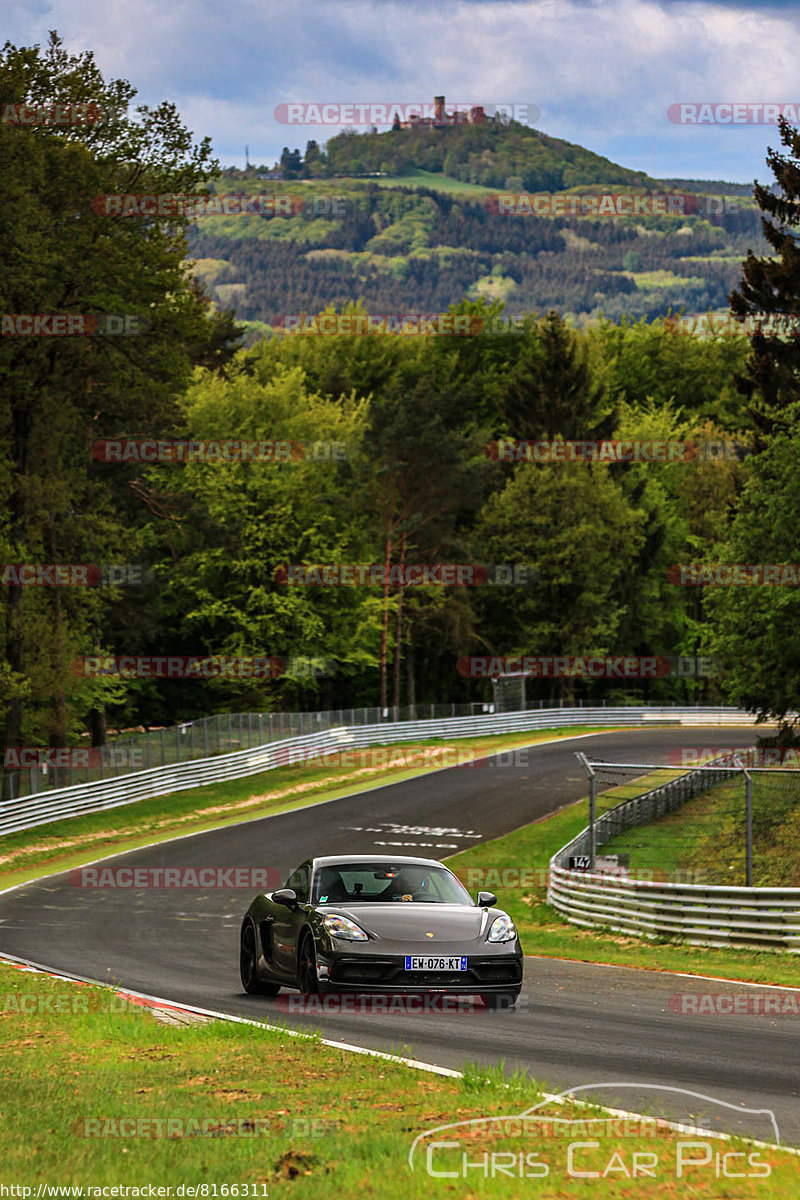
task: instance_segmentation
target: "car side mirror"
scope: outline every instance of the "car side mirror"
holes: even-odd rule
[[[489,907],[494,906],[497,902],[497,897],[493,893],[486,891],[479,891],[477,894],[477,904],[481,907]]]
[[[277,903],[284,905],[291,909],[297,907],[297,894],[292,888],[282,888],[272,892],[272,900]]]

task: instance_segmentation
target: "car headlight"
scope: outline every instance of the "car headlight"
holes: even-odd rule
[[[329,915],[323,919],[323,925],[327,932],[338,938],[355,941],[361,941],[368,940],[368,934],[354,922],[343,916]]]
[[[491,942],[502,942],[512,940],[516,935],[516,931],[513,923],[507,915],[504,914],[495,918],[490,928],[486,939]]]

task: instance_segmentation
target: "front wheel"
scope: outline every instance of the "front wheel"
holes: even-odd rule
[[[262,982],[258,977],[257,970],[255,930],[251,921],[246,919],[242,927],[240,939],[240,974],[243,987],[248,994],[277,995],[280,990],[280,985]]]
[[[323,990],[317,971],[316,954],[313,936],[307,933],[303,938],[298,955],[297,984],[301,993],[305,995],[320,994]]]

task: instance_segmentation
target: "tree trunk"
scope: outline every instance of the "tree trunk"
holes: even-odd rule
[[[403,611],[403,604],[404,590],[401,584],[399,590],[396,617],[395,634],[394,676],[393,705],[397,710],[400,705],[400,682],[402,651]],[[400,565],[402,569],[405,564],[406,538],[405,530],[401,536],[400,559]]]
[[[57,748],[67,747],[67,715],[66,694],[63,678],[64,627],[60,589],[54,586],[49,591],[48,597],[52,615],[52,647],[51,664],[53,672],[52,684],[50,728],[48,742],[49,746]],[[58,551],[55,530],[51,525],[47,532],[46,542],[49,561],[55,563],[58,558]]]
[[[416,683],[414,667],[413,636],[413,626],[408,622],[406,638],[407,645],[405,662],[406,664],[406,702],[411,712],[412,718],[416,718]]]
[[[384,535],[384,574],[382,598],[382,619],[380,665],[380,696],[381,716],[388,704],[388,691],[387,668],[389,609],[388,601],[389,595],[389,572],[391,560],[393,519],[395,492],[394,480],[392,481],[391,494],[389,501],[384,495],[383,515]]]
[[[100,706],[92,709],[89,714],[89,724],[92,747],[103,747],[107,742],[107,720],[105,706]]]

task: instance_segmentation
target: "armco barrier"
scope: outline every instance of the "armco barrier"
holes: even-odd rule
[[[645,727],[654,723],[697,725],[753,724],[752,715],[731,707],[622,707],[614,708],[561,708],[367,725],[342,726],[223,755],[144,770],[116,778],[71,786],[0,803],[0,836],[75,815],[83,815],[140,800],[252,775],[286,764],[286,749],[304,749],[322,752],[416,740],[468,737],[574,726],[616,726]]]
[[[800,954],[800,888],[723,886],[644,881],[600,872],[574,871],[564,866],[570,856],[589,853],[589,831],[588,826],[554,855],[550,862],[548,900],[569,922],[590,927],[602,927],[638,936],[679,936],[690,944],[785,950]],[[731,777],[732,771],[714,762],[714,767],[691,771],[637,797],[628,799],[601,816],[594,825],[597,848],[621,831],[665,816],[699,793]]]

